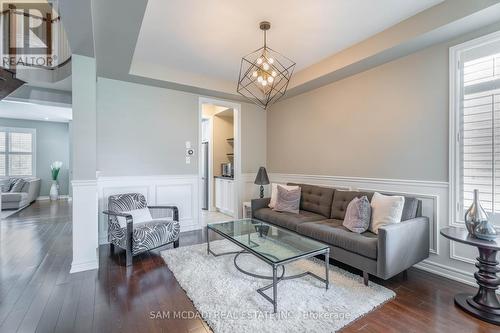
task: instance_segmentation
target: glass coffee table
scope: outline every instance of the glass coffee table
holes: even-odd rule
[[[217,256],[234,254],[234,265],[242,273],[258,278],[263,279],[272,280],[272,283],[256,290],[256,291],[272,304],[275,314],[277,310],[277,285],[280,281],[293,279],[303,277],[307,275],[311,276],[325,283],[327,290],[329,286],[329,246],[325,244],[306,237],[289,230],[253,219],[242,219],[227,222],[208,224],[206,233],[207,241],[207,254],[211,254]],[[285,275],[285,265],[298,260],[313,257],[320,254],[325,254],[325,279],[311,272],[307,271],[302,273],[289,276]],[[272,270],[272,276],[267,276],[254,273],[245,270],[238,265],[238,258],[243,254],[250,254],[260,259],[271,266]],[[210,248],[210,244],[209,231],[214,232],[238,246],[242,249],[238,251],[219,253],[214,253]],[[273,297],[271,298],[263,292],[271,288],[273,291]]]

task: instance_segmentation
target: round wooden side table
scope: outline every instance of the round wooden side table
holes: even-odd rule
[[[479,257],[476,258],[477,262],[475,265],[478,269],[474,276],[479,287],[477,294],[473,295],[462,293],[455,296],[455,304],[470,314],[490,323],[500,325],[500,303],[498,298],[496,292],[500,284],[500,279],[496,274],[500,272],[499,263],[496,259],[497,251],[500,250],[500,237],[495,241],[489,241],[483,240],[470,236],[465,228],[447,227],[440,230],[441,235],[451,240],[477,247],[479,251]]]

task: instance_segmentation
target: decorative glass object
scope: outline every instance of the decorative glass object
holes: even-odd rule
[[[488,221],[487,215],[485,211],[482,207],[479,201],[479,190],[475,189],[474,192],[474,199],[472,204],[466,212],[465,215],[465,224],[468,231],[471,235],[475,236],[476,231],[476,227],[482,222]]]
[[[474,231],[475,237],[485,240],[492,241],[496,240],[497,234],[497,232],[492,224],[487,220],[486,221],[482,221],[475,227]]]
[[[268,47],[266,39],[266,32],[271,26],[270,22],[264,21],[260,23],[260,28],[264,33],[264,46],[242,58],[238,83],[237,92],[261,107],[265,109],[278,100],[285,94],[295,66],[295,62]]]

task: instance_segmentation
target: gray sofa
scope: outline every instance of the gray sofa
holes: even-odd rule
[[[23,187],[21,192],[1,192],[1,210],[18,209],[23,208],[27,206],[37,199],[39,195],[41,182],[40,178],[23,178],[27,183]]]
[[[284,212],[277,212],[268,207],[270,198],[252,200],[252,218],[280,226],[325,243],[331,246],[330,257],[336,260],[362,270],[365,284],[368,284],[369,274],[385,279],[390,278],[417,263],[429,257],[429,218],[421,216],[421,201],[415,198],[405,197],[402,221],[396,224],[387,225],[380,228],[378,235],[368,231],[361,234],[354,233],[342,226],[347,206],[353,198],[365,195],[371,200],[373,192],[344,191],[330,188],[304,184],[287,184],[301,186],[300,213],[296,214]]]

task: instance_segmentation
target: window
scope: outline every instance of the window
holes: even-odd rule
[[[452,224],[462,224],[465,212],[472,203],[474,188],[479,190],[481,204],[496,225],[500,225],[500,32],[450,48],[450,189]]]
[[[35,149],[36,133],[35,129],[15,128],[0,128],[0,176],[12,177],[21,176],[33,176],[35,168]]]

